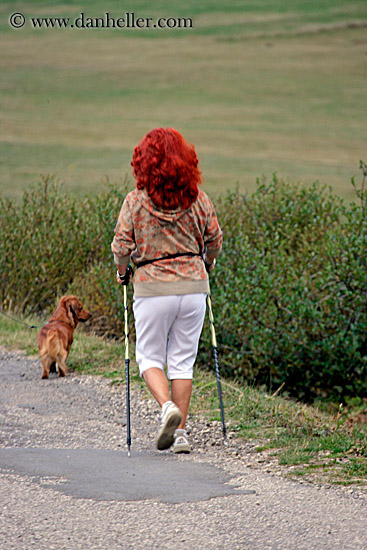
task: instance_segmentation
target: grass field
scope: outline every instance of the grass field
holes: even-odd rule
[[[196,145],[207,190],[213,195],[238,183],[242,189],[253,190],[256,177],[276,171],[282,177],[307,183],[319,179],[347,198],[351,196],[350,176],[358,174],[359,159],[366,159],[367,128],[366,119],[367,4],[363,1],[322,0],[308,2],[280,0],[233,1],[223,5],[211,0],[179,2],[115,2],[89,1],[87,5],[79,1],[1,2],[0,14],[3,51],[0,61],[1,149],[0,192],[17,198],[29,184],[38,180],[41,173],[55,173],[76,193],[97,190],[106,177],[115,182],[129,173],[132,148],[150,128],[158,126],[174,126]],[[90,17],[101,16],[107,11],[116,18],[131,10],[144,17],[190,17],[195,25],[192,29],[159,30],[79,29],[31,29],[30,16],[77,17],[82,10]],[[21,12],[28,18],[25,27],[17,30],[11,28],[7,20],[13,12]]]

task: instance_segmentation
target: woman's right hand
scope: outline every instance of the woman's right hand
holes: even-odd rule
[[[131,276],[133,273],[133,271],[130,265],[127,265],[124,275],[120,274],[119,269],[117,271],[116,277],[117,283],[125,286],[129,284],[130,282]]]

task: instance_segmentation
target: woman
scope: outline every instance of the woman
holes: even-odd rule
[[[157,128],[148,133],[134,151],[132,163],[133,172],[137,182],[136,189],[128,193],[122,207],[115,230],[115,236],[111,246],[117,268],[117,283],[129,284],[131,269],[128,265],[130,257],[136,268],[133,279],[134,291],[134,312],[136,332],[136,358],[140,372],[152,394],[162,408],[161,423],[156,446],[160,450],[169,449],[173,443],[174,453],[191,452],[185,426],[192,390],[193,367],[204,320],[208,287],[208,271],[214,268],[215,260],[221,249],[222,235],[212,203],[205,193],[197,188],[201,180],[195,148],[184,141],[180,133],[171,128]],[[163,370],[167,363],[167,377]],[[171,383],[171,398],[169,391],[169,379]]]

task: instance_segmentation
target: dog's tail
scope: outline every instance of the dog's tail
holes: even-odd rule
[[[55,361],[60,352],[60,345],[59,336],[57,330],[49,329],[45,342],[44,349],[40,350],[42,355],[46,354],[54,361]]]

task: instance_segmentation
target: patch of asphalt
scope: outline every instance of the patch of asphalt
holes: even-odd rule
[[[35,452],[34,461],[38,465],[21,472],[7,467],[0,453],[0,499],[1,503],[0,530],[0,547],[5,550],[12,549],[128,549],[142,548],[183,549],[188,547],[260,550],[272,549],[287,550],[348,550],[367,547],[365,526],[366,508],[366,493],[357,489],[318,486],[286,480],[264,463],[254,469],[253,444],[240,441],[230,433],[227,445],[223,446],[220,425],[196,418],[190,418],[190,428],[194,451],[191,455],[175,456],[168,452],[158,453],[153,446],[160,416],[154,401],[143,398],[139,390],[133,390],[131,397],[132,425],[132,457],[126,459],[124,391],[106,379],[73,374],[63,379],[40,380],[40,362],[17,353],[0,350],[0,356],[0,447],[4,452]],[[135,501],[112,499],[101,500],[94,496],[66,494],[65,484],[70,483],[70,472],[55,471],[50,463],[45,469],[38,462],[69,450],[73,458],[85,450],[117,457],[121,452],[121,462],[129,469],[136,453],[153,466],[157,463],[161,476],[173,474],[166,464],[172,462],[176,485],[183,494],[198,467],[204,467],[203,472],[218,473],[213,485],[228,487],[230,494],[189,502],[166,502],[154,495],[147,500]],[[135,463],[135,477],[141,471]],[[117,471],[116,484],[121,482]],[[245,494],[250,489],[257,494]],[[175,492],[173,485],[166,490]],[[146,481],[149,485],[148,467]],[[113,485],[113,475],[109,482]]]
[[[236,490],[229,482],[223,471],[210,465],[177,461],[175,456],[161,457],[157,453],[135,452],[129,457],[120,451],[91,449],[0,448],[0,470],[17,473],[30,477],[37,482],[74,497],[105,501],[113,500],[125,502],[147,500],[176,503],[201,501],[216,497],[234,494],[254,494],[255,491]],[[186,483],[179,483],[183,478]]]

